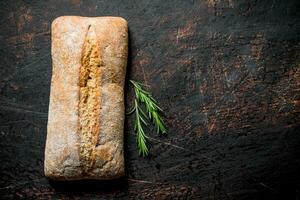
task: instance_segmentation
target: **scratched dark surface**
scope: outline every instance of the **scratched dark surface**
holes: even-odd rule
[[[58,1],[17,0],[0,2],[0,145],[0,199],[300,199],[300,31],[300,4],[298,0],[208,0],[204,1],[188,0],[147,1],[143,0],[117,1],[106,0],[98,1],[82,1],[78,0]],[[168,137],[159,137],[152,128],[146,130],[150,137],[150,156],[145,159],[138,156],[132,129],[133,118],[127,118],[125,134],[126,178],[117,181],[62,183],[49,182],[43,175],[43,165],[51,74],[50,35],[51,21],[61,15],[103,16],[107,15],[122,16],[128,20],[130,31],[130,49],[127,78],[132,78],[148,84],[151,91],[165,111],[165,120],[169,129]],[[133,94],[127,83],[126,88],[128,92],[126,96],[128,109]]]

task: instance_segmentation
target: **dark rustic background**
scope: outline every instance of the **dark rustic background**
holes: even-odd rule
[[[175,0],[132,0],[126,1],[98,0],[73,0],[57,1],[18,0],[14,1],[1,1],[0,6],[0,155],[0,199],[167,199],[300,199],[300,29],[300,0]],[[50,28],[52,20],[61,15],[104,16],[108,15],[121,16],[128,20],[130,31],[130,51],[127,78],[132,78],[148,84],[151,91],[165,111],[165,120],[169,129],[167,137],[159,137],[152,128],[148,129],[151,145],[151,155],[146,159],[138,156],[132,126],[133,119],[129,117],[126,122],[125,141],[126,163],[127,176],[121,180],[105,182],[90,182],[60,183],[50,182],[43,176],[43,165],[51,71],[50,38]],[[133,95],[127,83],[127,109]]]

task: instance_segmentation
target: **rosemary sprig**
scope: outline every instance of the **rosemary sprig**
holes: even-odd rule
[[[152,119],[153,122],[157,129],[157,133],[160,133],[165,134],[166,132],[166,128],[164,123],[161,117],[158,113],[158,111],[162,111],[162,109],[158,106],[156,101],[149,92],[144,90],[141,86],[141,84],[135,81],[131,80],[130,81],[134,86],[135,93],[136,95],[136,99],[138,99],[138,101],[144,103],[150,119]]]
[[[137,143],[139,150],[139,154],[143,156],[149,155],[148,154],[148,148],[146,144],[147,138],[148,138],[143,129],[143,125],[147,126],[147,123],[145,122],[145,118],[150,118],[157,129],[157,133],[166,134],[166,127],[160,115],[159,116],[159,111],[163,110],[158,106],[156,101],[149,92],[143,89],[140,83],[136,82],[137,81],[130,80],[130,81],[134,87],[135,95],[135,104],[132,110],[128,113],[126,114],[132,114],[135,110],[136,117],[134,127],[137,137]],[[140,103],[144,103],[148,117],[138,104]]]
[[[136,139],[138,147],[139,147],[139,154],[143,156],[147,156],[148,154],[148,148],[146,144],[146,139],[148,138],[145,134],[143,128],[143,123],[146,127],[147,125],[147,124],[144,119],[143,116],[146,118],[147,118],[146,114],[143,111],[139,106],[137,100],[135,100],[135,104],[134,108],[136,116],[134,125],[134,129],[136,133],[137,137]]]

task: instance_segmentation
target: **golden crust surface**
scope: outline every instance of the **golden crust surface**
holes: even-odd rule
[[[60,180],[95,179],[110,179],[119,177],[124,175],[123,137],[124,117],[124,87],[128,49],[128,29],[126,20],[119,17],[93,17],[63,16],[54,20],[52,24],[52,44],[51,48],[52,58],[52,73],[47,136],[44,167],[45,175],[50,178]]]

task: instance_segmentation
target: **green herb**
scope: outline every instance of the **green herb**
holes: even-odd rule
[[[134,129],[136,133],[137,137],[136,139],[138,147],[139,147],[139,154],[144,156],[148,155],[148,149],[146,143],[146,139],[148,138],[145,134],[143,128],[143,123],[146,127],[147,125],[147,124],[144,119],[143,116],[146,118],[147,117],[146,115],[143,111],[139,106],[137,100],[135,100],[135,111],[136,117],[134,125]]]
[[[135,96],[134,106],[133,108],[128,114],[135,112],[136,117],[135,119],[134,128],[137,138],[136,138],[139,151],[139,154],[143,156],[147,156],[148,154],[148,148],[146,144],[148,138],[143,129],[143,125],[147,126],[145,119],[149,117],[150,118],[157,129],[157,133],[166,134],[167,132],[166,127],[159,113],[159,112],[163,110],[158,106],[156,101],[149,92],[143,89],[141,85],[143,85],[142,84],[132,80],[130,80],[131,84],[134,86]],[[145,106],[148,117],[139,105],[139,103],[143,103]]]

